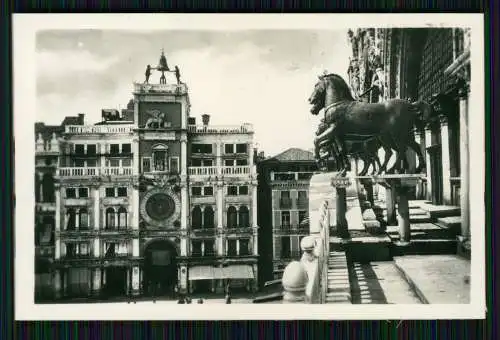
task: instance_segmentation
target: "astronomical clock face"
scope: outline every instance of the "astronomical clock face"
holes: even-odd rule
[[[148,224],[160,227],[173,227],[173,223],[179,218],[180,212],[180,202],[176,194],[169,189],[162,188],[164,189],[153,189],[146,193],[141,202],[141,213],[142,217]]]

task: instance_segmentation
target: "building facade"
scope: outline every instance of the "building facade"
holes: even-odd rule
[[[173,294],[175,288],[184,293],[222,292],[229,283],[233,289],[254,290],[257,286],[257,191],[256,168],[253,162],[253,127],[247,123],[241,126],[211,126],[208,115],[203,115],[203,124],[197,125],[195,117],[190,117],[190,105],[187,85],[181,82],[170,84],[162,77],[159,84],[134,83],[133,98],[121,113],[116,110],[102,110],[102,121],[94,125],[65,124],[49,142],[54,174],[51,209],[54,221],[53,260],[47,271],[50,277],[53,298],[103,296],[112,297],[146,295],[156,296]],[[37,218],[43,220],[41,213],[37,210]]]
[[[35,190],[35,265],[35,300],[41,300],[50,299],[53,295],[51,267],[54,260],[55,250],[55,237],[54,239],[56,209],[55,200],[55,180],[56,170],[58,166],[60,153],[59,146],[59,138],[64,130],[64,126],[68,124],[79,125],[83,125],[84,121],[84,117],[81,113],[78,117],[66,117],[61,125],[46,125],[42,123],[35,124],[35,176],[34,180]]]
[[[373,102],[395,98],[426,101],[432,105],[434,111],[431,119],[422,126],[415,126],[414,133],[416,141],[420,144],[426,160],[426,167],[423,171],[425,176],[423,184],[418,187],[415,194],[417,199],[426,199],[437,205],[461,206],[462,226],[462,237],[469,239],[468,194],[469,188],[469,166],[468,131],[470,83],[470,30],[459,28],[385,28],[381,29],[369,28],[347,31],[352,51],[348,72],[350,84],[355,96],[364,101]],[[416,157],[410,157],[414,165]]]
[[[259,224],[261,228],[261,237],[263,244],[260,253],[262,258],[260,270],[266,272],[266,280],[280,279],[284,269],[289,262],[300,258],[300,240],[309,234],[308,216],[309,202],[309,182],[313,173],[318,171],[316,163],[312,152],[295,148],[291,148],[275,156],[259,162]]]

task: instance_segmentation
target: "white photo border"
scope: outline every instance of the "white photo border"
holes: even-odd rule
[[[485,144],[484,38],[484,19],[482,14],[223,14],[14,14],[13,19],[13,29],[14,133],[16,150],[15,157],[15,194],[17,203],[15,213],[15,314],[17,320],[235,320],[263,319],[282,320],[316,319],[339,320],[368,319],[483,319],[486,311],[485,280]],[[471,27],[471,88],[470,107],[475,119],[469,119],[470,164],[474,164],[470,180],[470,207],[472,231],[471,280],[470,304],[426,305],[343,305],[265,304],[222,304],[215,310],[213,304],[198,304],[184,305],[142,302],[134,304],[119,303],[59,304],[34,304],[34,297],[34,195],[34,124],[36,117],[36,74],[35,51],[36,33],[41,30],[54,29],[104,29],[150,31],[173,29],[192,30],[306,29],[329,30],[346,30],[354,25],[360,27]]]

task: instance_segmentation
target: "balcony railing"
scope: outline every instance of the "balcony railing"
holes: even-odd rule
[[[220,167],[212,166],[207,167],[188,167],[188,174],[192,176],[215,176],[219,175],[230,176],[245,176],[250,175],[252,171],[250,166],[224,166]]]
[[[100,176],[127,176],[132,175],[133,171],[133,167],[107,167],[103,168],[97,167],[63,167],[56,170],[56,175],[60,177],[77,177]]]
[[[201,134],[245,134],[254,132],[253,125],[251,124],[245,124],[241,125],[218,125],[214,126],[206,125],[188,125],[188,132],[192,133]]]
[[[281,259],[286,260],[298,260],[300,259],[302,255],[300,251],[289,251],[291,252],[283,253],[281,255]]]
[[[302,208],[306,209],[307,207],[308,209],[308,201],[307,199],[303,199],[299,198],[299,200],[298,198],[296,202],[297,204],[297,208],[301,209]]]
[[[130,124],[121,124],[119,125],[69,125],[65,126],[65,133],[68,134],[110,134],[125,133],[129,133],[133,132],[134,125]]]
[[[188,174],[190,175],[203,176],[207,176],[216,175],[218,174],[217,167],[213,166],[208,166],[210,167],[189,167],[188,170]]]
[[[292,200],[289,198],[281,198],[280,201],[280,208],[283,209],[290,209],[292,206]]]
[[[103,168],[103,175],[109,176],[110,175],[115,175],[113,176],[122,175],[132,175],[132,167],[110,167],[106,168]]]
[[[152,84],[134,83],[134,93],[162,93],[175,94],[179,95],[188,93],[188,89],[186,84]]]
[[[225,166],[221,168],[223,176],[224,175],[246,175],[250,174],[250,167],[248,166],[237,166],[235,167]]]

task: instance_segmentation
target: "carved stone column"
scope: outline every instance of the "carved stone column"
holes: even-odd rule
[[[188,251],[188,239],[187,235],[189,215],[188,208],[188,188],[187,183],[182,183],[181,186],[181,228],[183,236],[181,238],[180,242],[180,246],[181,256],[187,256]]]
[[[450,169],[450,158],[449,141],[448,118],[445,114],[440,116],[441,130],[441,141],[442,179],[443,203],[447,205],[451,205],[451,189],[450,176],[451,178]]]
[[[331,183],[336,189],[336,195],[335,199],[336,203],[336,232],[338,237],[345,238],[349,238],[348,223],[346,217],[347,208],[346,197],[346,188],[351,184],[349,179],[345,177],[333,177]]]
[[[396,191],[394,187],[395,186],[388,186],[384,189],[386,189],[386,201],[387,221],[387,225],[390,226],[394,226],[398,224],[397,222],[396,205]]]
[[[470,223],[469,188],[470,165],[469,162],[469,138],[468,127],[469,105],[469,91],[470,91],[468,82],[464,80],[461,84],[459,90],[460,126],[460,161],[461,183],[460,192],[461,218],[462,216],[461,225],[461,231],[462,243],[467,243],[470,239]]]
[[[220,256],[224,256],[224,238],[223,234],[224,222],[223,224],[224,216],[223,217],[224,204],[223,199],[224,195],[223,191],[224,187],[222,182],[218,182],[216,186],[217,194],[216,198],[217,220],[217,236],[216,240],[217,244],[217,254]]]
[[[57,260],[60,258],[61,248],[60,240],[61,220],[61,205],[60,192],[61,192],[59,183],[56,183],[55,186],[55,236],[55,252],[54,259]]]
[[[431,125],[427,124],[425,128],[425,146],[426,150],[425,154],[426,160],[426,180],[427,184],[426,193],[426,199],[430,201],[432,201],[433,192],[432,191],[432,185],[431,164],[431,156],[427,148],[431,146],[432,144],[432,129]]]
[[[141,168],[139,150],[139,139],[135,137],[132,141],[133,162],[133,166],[132,171],[133,176],[138,176],[141,170],[139,169]]]

